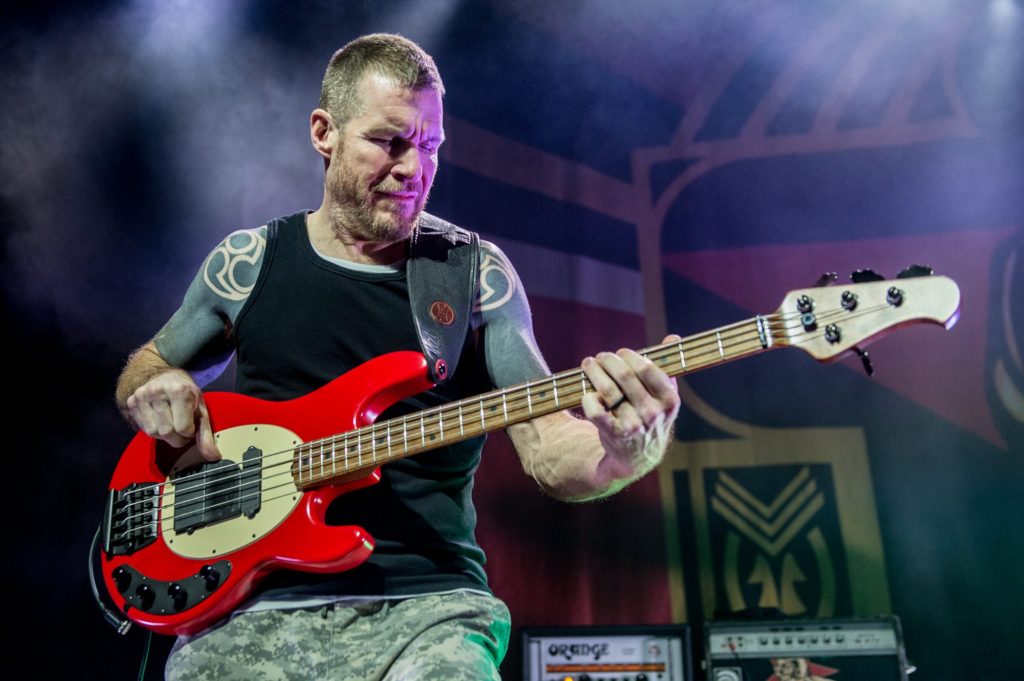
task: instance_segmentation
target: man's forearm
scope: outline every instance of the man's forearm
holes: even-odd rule
[[[560,412],[509,428],[508,432],[519,455],[525,471],[550,495],[561,500],[579,502],[596,500],[616,493],[649,472],[660,462],[672,439],[672,425],[652,429],[636,436],[627,455],[620,451],[611,452],[610,444],[603,441],[597,428],[589,421],[574,418],[566,412]]]
[[[130,355],[118,379],[115,394],[116,403],[123,416],[131,423],[135,425],[128,412],[127,401],[132,394],[155,376],[170,370],[174,369],[160,354],[151,340]]]

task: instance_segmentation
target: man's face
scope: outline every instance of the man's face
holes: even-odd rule
[[[334,214],[351,237],[374,242],[396,242],[408,237],[426,203],[436,170],[438,149],[443,140],[443,111],[440,94],[433,89],[415,90],[396,85],[387,78],[370,74],[360,83],[361,105],[356,115],[343,124],[327,170],[326,189],[332,199]]]

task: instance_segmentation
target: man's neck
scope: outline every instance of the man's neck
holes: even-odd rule
[[[350,261],[355,263],[377,265],[390,265],[403,260],[408,254],[408,239],[391,242],[386,242],[362,240],[351,236],[351,231],[334,224],[325,208],[321,206],[318,210],[308,214],[306,219],[307,231],[313,248],[321,254]]]

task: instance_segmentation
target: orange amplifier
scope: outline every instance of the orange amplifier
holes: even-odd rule
[[[523,681],[693,681],[689,627],[682,625],[622,626],[524,627],[521,631],[523,658]]]
[[[711,621],[704,624],[705,663],[708,681],[904,681],[915,668],[907,664],[898,617],[890,616],[866,619]]]

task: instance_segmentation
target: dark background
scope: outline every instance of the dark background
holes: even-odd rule
[[[919,679],[1014,679],[1024,664],[1017,627],[1023,599],[1024,347],[1024,8],[1018,0],[888,2],[653,0],[643,3],[452,0],[397,2],[44,2],[5,12],[0,41],[0,150],[3,316],[8,362],[9,491],[3,505],[9,528],[4,635],[11,651],[45,678],[127,678],[137,673],[145,638],[138,630],[122,639],[103,623],[89,592],[85,561],[113,466],[131,435],[112,405],[113,384],[125,355],[150,337],[171,313],[208,250],[228,232],[319,204],[323,167],[308,146],[307,123],[329,55],[348,40],[370,31],[403,32],[434,55],[445,80],[448,137],[430,209],[499,243],[513,257],[532,300],[538,337],[553,369],[566,369],[596,350],[654,343],[665,330],[692,333],[775,308],[787,290],[811,285],[821,271],[871,266],[888,276],[917,260],[957,279],[965,298],[962,319],[951,332],[916,326],[875,346],[876,379],[864,378],[857,361],[824,368],[797,353],[777,353],[695,376],[687,382],[678,436],[684,442],[743,436],[738,424],[777,428],[858,427],[864,432],[893,613],[900,615]],[[481,541],[489,552],[492,586],[511,606],[517,626],[672,622],[662,508],[656,475],[601,505],[567,506],[543,498],[522,474],[503,435],[492,437],[478,480]],[[150,672],[156,678],[168,640],[155,642]],[[515,644],[505,666],[508,679],[519,674]]]

